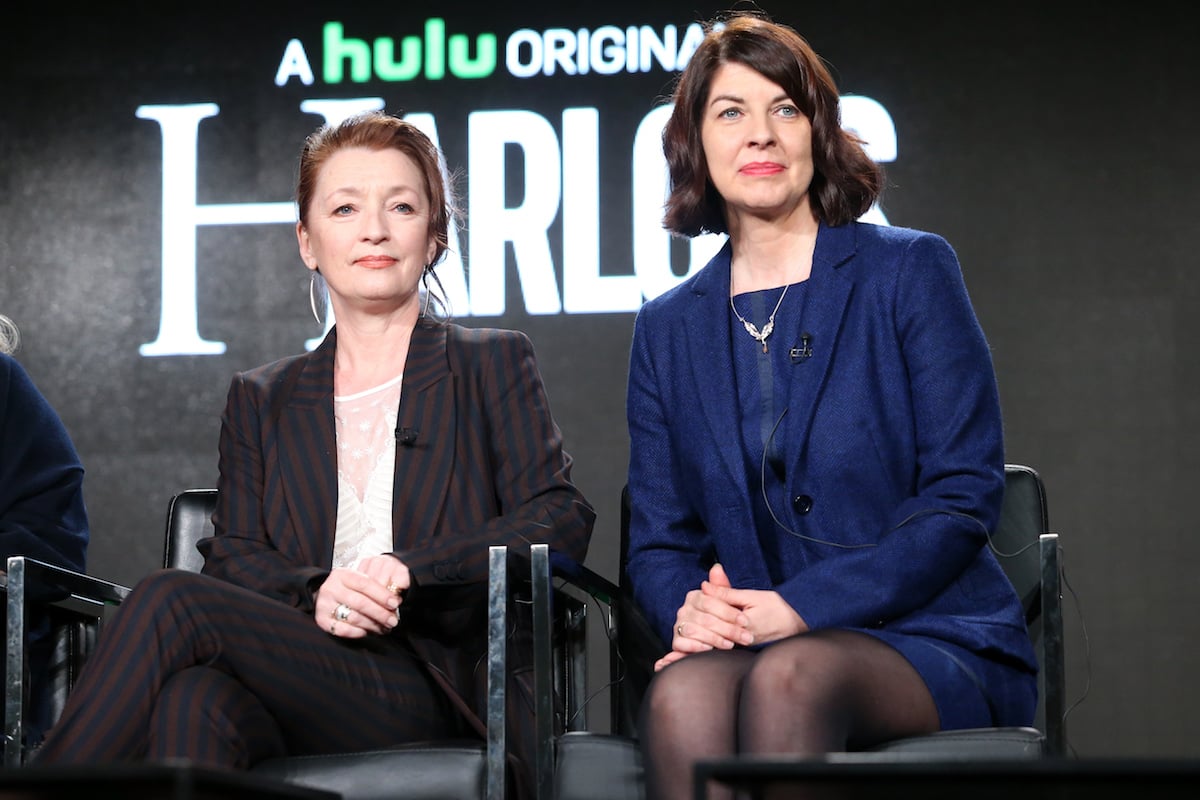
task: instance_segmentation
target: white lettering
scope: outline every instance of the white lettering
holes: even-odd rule
[[[312,85],[314,81],[314,76],[308,59],[302,43],[297,39],[292,39],[287,44],[275,77],[275,85],[284,86],[290,77],[298,77],[304,85]]]
[[[842,127],[851,131],[863,140],[866,152],[874,161],[882,163],[895,161],[898,151],[897,136],[894,122],[886,108],[872,98],[856,95],[845,95],[840,100]],[[890,224],[877,202],[861,217],[861,221],[884,225]]]
[[[512,243],[527,313],[552,314],[561,311],[556,278],[547,233],[558,211],[560,199],[560,148],[553,128],[545,118],[531,111],[475,111],[468,117],[468,153],[470,168],[469,217],[470,301],[473,315],[499,315],[505,313],[505,243]],[[505,148],[509,143],[521,148],[525,166],[521,205],[511,208],[505,207]]]
[[[640,33],[640,71],[647,72],[652,69],[651,58],[656,59],[663,70],[670,72],[676,70],[677,31],[674,25],[669,25],[663,30],[663,34],[660,38],[651,26],[642,26]]]
[[[540,72],[543,59],[542,39],[538,33],[530,29],[519,29],[510,36],[506,43],[506,67],[511,75],[521,78],[528,78]],[[529,47],[529,58],[527,62],[522,59],[522,46]]]
[[[589,57],[590,53],[589,47],[590,35],[588,29],[579,29],[577,33],[578,38],[576,52],[577,61],[576,66],[578,74],[587,74],[590,69]]]
[[[573,58],[576,49],[575,34],[570,30],[559,28],[553,28],[544,32],[543,37],[544,54],[542,71],[546,76],[554,75],[556,66],[560,67],[565,74],[570,75],[576,74],[576,65]]]
[[[630,222],[631,274],[602,274],[600,235],[600,113],[595,107],[563,109],[561,140],[547,118],[526,110],[475,111],[468,115],[467,146],[470,274],[461,257],[459,220],[453,220],[448,233],[449,252],[437,272],[454,315],[498,316],[507,312],[508,259],[510,251],[527,314],[630,312],[696,273],[724,243],[727,237],[708,235],[685,241],[673,237],[661,226],[669,179],[661,145],[661,133],[672,108],[661,106],[650,111],[637,126],[630,158],[631,218]],[[136,109],[137,118],[157,121],[162,134],[162,243],[160,320],[157,337],[138,348],[144,356],[221,354],[226,343],[200,337],[197,290],[197,232],[200,225],[295,224],[296,210],[292,201],[197,204],[197,143],[200,122],[221,112],[215,103],[144,105]],[[865,140],[868,154],[878,162],[894,161],[898,151],[896,128],[888,111],[871,97],[845,96],[842,102],[843,125]],[[644,47],[644,30],[607,27],[590,34],[586,51],[592,67],[621,70],[632,33],[638,54]],[[300,109],[333,124],[361,111],[384,109],[382,97],[304,100]],[[576,38],[554,38],[554,56],[547,62],[557,69],[570,62],[576,69],[582,52],[569,46]],[[561,211],[562,223],[561,298],[549,233]],[[405,116],[440,147],[439,129],[431,113],[414,113]],[[861,217],[865,221],[889,224],[877,205]],[[683,269],[680,247],[687,247],[686,275],[675,274]],[[545,41],[529,39],[540,54]],[[310,349],[323,337],[305,342]],[[329,312],[325,332],[334,321]],[[443,157],[440,168],[449,173]]]
[[[506,43],[506,63],[509,73],[516,77],[527,78],[537,75],[584,75],[593,71],[605,75],[616,74],[623,69],[629,73],[649,72],[657,68],[669,72],[683,68],[704,38],[704,28],[698,23],[693,23],[686,28],[680,41],[679,28],[669,24],[659,31],[648,25],[621,28],[610,25],[602,26],[593,31],[586,28],[577,29],[551,28],[539,33],[531,29],[519,29],[510,35]]]
[[[203,103],[173,106],[145,105],[136,108],[136,117],[156,120],[161,128],[163,143],[161,300],[159,331],[155,340],[140,346],[139,352],[146,356],[222,354],[226,343],[202,339],[198,331],[196,284],[196,230],[199,225],[251,224],[295,222],[293,202],[197,205],[196,201],[197,137],[199,121],[219,114],[217,104]]]
[[[563,310],[568,313],[636,311],[641,304],[642,293],[635,275],[600,276],[599,212],[599,114],[596,108],[572,108],[563,111]]]
[[[590,54],[591,62],[591,67],[595,72],[606,75],[617,74],[624,66],[624,33],[621,29],[614,26],[603,26],[595,31],[591,38]]]

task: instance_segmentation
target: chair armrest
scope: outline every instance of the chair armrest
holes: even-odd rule
[[[1046,533],[1039,536],[1039,550],[1041,569],[1041,604],[1043,640],[1042,688],[1047,745],[1049,756],[1066,756],[1066,731],[1065,664],[1062,607],[1062,590],[1058,534]]]
[[[581,623],[590,599],[604,605],[608,616],[605,624],[609,647],[610,726],[616,732],[630,735],[643,689],[652,674],[653,658],[665,652],[627,590],[566,556],[552,552],[546,544],[530,545],[528,557],[533,619],[534,678],[536,699],[536,798],[552,797],[557,735],[569,730],[589,729],[586,720],[586,626]],[[566,716],[560,730],[556,730],[552,701],[557,687],[564,695]],[[514,554],[514,561],[521,564],[525,554]],[[556,627],[555,606],[560,606]],[[579,592],[589,596],[580,600]]]
[[[534,577],[530,570],[536,568],[538,577],[544,575],[552,579],[558,578],[607,604],[615,602],[620,590],[616,584],[566,555],[550,550],[547,544],[535,544],[530,546],[528,553],[518,550],[509,551],[508,558],[516,574],[529,574]]]
[[[535,731],[534,798],[544,800],[551,797],[555,759],[554,754],[553,682],[552,639],[553,612],[551,599],[552,583],[552,569],[548,544],[533,544],[529,550],[529,562],[532,604],[535,705]],[[514,560],[520,561],[524,554],[514,551]]]
[[[59,566],[24,556],[12,556],[7,561],[7,570],[0,583],[7,593],[10,583],[24,579],[24,596],[27,601],[58,602],[73,598],[87,602],[119,605],[131,591],[128,587]]]
[[[24,678],[26,622],[29,607],[34,604],[55,606],[88,620],[96,627],[100,624],[106,609],[120,604],[130,591],[127,587],[25,556],[13,556],[8,559],[0,588],[6,593],[7,615],[4,703],[5,707],[4,748],[3,762],[5,766],[19,765],[22,759],[24,712]]]
[[[569,557],[554,551],[549,551],[548,555],[550,572],[553,578],[559,578],[592,596],[603,603],[610,605],[615,604],[620,594],[620,589],[616,584]],[[539,547],[548,549],[546,545],[534,545]]]
[[[489,549],[487,674],[486,727],[487,731],[485,788],[487,800],[502,800],[506,794],[506,766],[507,760],[506,723],[507,644],[508,568],[507,547],[492,545]]]

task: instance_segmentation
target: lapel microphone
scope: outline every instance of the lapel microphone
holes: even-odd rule
[[[404,427],[398,427],[395,431],[395,437],[399,445],[408,448],[412,448],[415,444],[419,435],[419,430],[414,428]]]
[[[789,351],[790,358],[793,364],[797,364],[806,360],[812,356],[813,352],[810,346],[812,337],[810,333],[804,331],[800,338],[800,345],[792,347]]]

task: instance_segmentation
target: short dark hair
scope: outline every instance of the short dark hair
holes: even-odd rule
[[[830,225],[846,224],[868,211],[883,188],[883,169],[866,154],[862,139],[840,127],[839,93],[828,69],[806,40],[793,29],[757,14],[740,13],[707,23],[705,37],[676,82],[672,98],[674,107],[663,133],[663,147],[671,180],[663,227],[682,236],[728,232],[723,201],[710,181],[701,138],[701,123],[713,76],[725,63],[739,63],[754,70],[781,87],[811,122],[814,174],[809,191],[810,201],[818,219]]]

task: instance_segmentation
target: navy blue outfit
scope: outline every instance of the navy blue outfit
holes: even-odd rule
[[[1031,723],[1036,705],[1036,662],[1016,595],[987,544],[999,516],[1004,486],[1002,429],[998,393],[987,343],[971,306],[956,255],[936,234],[855,222],[819,230],[809,279],[788,289],[765,352],[730,311],[730,247],[726,247],[700,272],[642,307],[635,325],[627,405],[631,440],[629,577],[639,603],[665,643],[671,641],[676,612],[715,562],[721,563],[734,587],[777,591],[813,630],[836,628],[862,631],[892,645],[915,666],[932,693],[943,729]],[[735,296],[738,313],[762,329],[781,295],[778,289]]]

